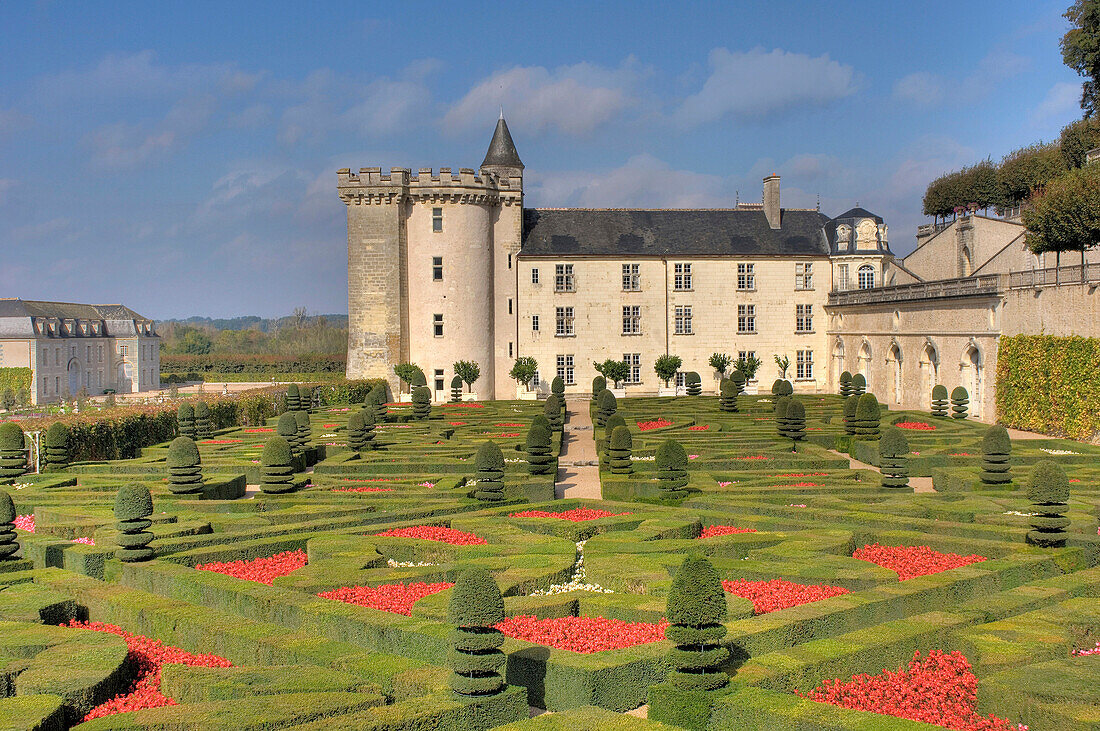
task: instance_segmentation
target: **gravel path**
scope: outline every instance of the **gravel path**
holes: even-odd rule
[[[602,495],[598,467],[598,460],[588,398],[566,400],[566,416],[563,447],[559,459],[555,493],[557,498],[582,498],[601,499]]]

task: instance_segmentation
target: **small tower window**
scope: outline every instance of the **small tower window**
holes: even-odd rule
[[[510,252],[507,256],[507,268],[510,270],[512,267],[512,255]]]
[[[531,318],[532,327],[532,331],[539,331],[539,315],[532,315]]]
[[[875,271],[873,266],[869,265],[861,265],[858,270],[858,285],[859,289],[869,289],[875,287]]]
[[[434,281],[443,281],[443,257],[439,256],[437,257],[433,257],[432,264],[432,277]]]
[[[432,210],[432,232],[443,232],[443,211],[442,207],[434,207]]]
[[[513,314],[513,302],[512,298],[508,298],[507,301],[508,314],[511,315]]]
[[[531,284],[539,284],[539,268],[531,268]]]
[[[443,314],[437,313],[433,315],[433,319],[434,337],[442,337],[444,334]]]

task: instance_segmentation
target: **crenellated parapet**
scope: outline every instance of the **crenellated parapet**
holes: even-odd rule
[[[432,168],[420,168],[415,176],[410,169],[395,167],[385,174],[380,167],[363,167],[356,174],[347,168],[338,170],[338,194],[346,205],[381,205],[414,202],[463,203],[482,205],[522,205],[522,177],[504,177],[485,172],[481,174],[470,168],[459,168],[457,175],[448,167],[440,168],[437,174]]]

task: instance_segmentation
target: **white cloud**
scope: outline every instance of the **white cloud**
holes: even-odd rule
[[[488,121],[494,119],[502,105],[509,121],[529,135],[550,131],[572,135],[587,135],[597,128],[611,121],[636,102],[634,87],[646,72],[632,56],[616,69],[584,63],[549,70],[542,66],[524,67],[518,66],[495,73],[476,85],[460,100],[449,109],[443,120],[444,130],[483,129]]]
[[[1029,116],[1032,124],[1037,126],[1047,124],[1051,122],[1061,124],[1067,123],[1081,114],[1080,104],[1082,87],[1080,83],[1057,82],[1048,92],[1043,101],[1031,111]]]
[[[853,94],[857,90],[858,78],[852,66],[832,60],[827,54],[815,57],[776,49],[770,52],[758,47],[746,52],[717,48],[708,56],[712,72],[698,92],[688,97],[676,113],[676,119],[683,126],[690,127],[711,122],[728,116],[745,119],[773,117],[800,108],[820,108]]]
[[[980,59],[975,69],[965,77],[952,80],[950,84],[942,76],[924,71],[912,73],[896,81],[893,88],[894,99],[925,109],[937,106],[946,100],[952,102],[968,105],[985,98],[995,86],[1011,79],[1024,72],[1031,65],[1031,59],[1009,51],[993,50]]]
[[[121,170],[133,168],[169,154],[206,126],[214,111],[216,102],[211,96],[188,97],[176,103],[160,121],[152,125],[134,125],[123,123],[116,123],[103,126],[89,134],[85,140],[92,153],[92,164],[100,168]]]
[[[942,101],[944,94],[944,82],[940,77],[928,72],[915,72],[900,79],[894,84],[893,91],[894,97],[899,100],[909,102],[919,107],[926,108],[934,107]]]
[[[648,154],[631,157],[623,166],[606,171],[560,171],[548,173],[530,172],[529,197],[534,205],[554,207],[629,207],[678,208],[731,206],[733,202],[722,177],[683,170],[674,170],[666,163]]]

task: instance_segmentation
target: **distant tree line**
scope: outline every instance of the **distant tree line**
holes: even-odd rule
[[[257,318],[240,318],[249,320],[250,327],[242,329],[224,329],[217,327],[215,323],[236,324],[235,320],[215,321],[163,322],[158,325],[162,355],[208,356],[213,355],[276,355],[289,356],[346,354],[347,342],[347,326],[334,326],[329,316],[306,316],[304,308],[298,308],[291,317],[264,321]],[[347,318],[340,318],[341,325]]]

